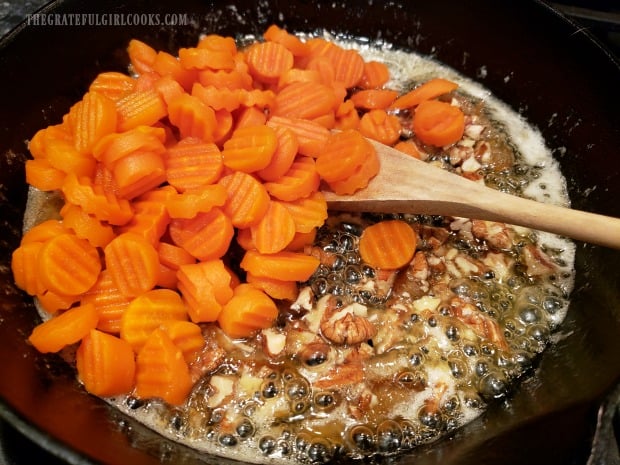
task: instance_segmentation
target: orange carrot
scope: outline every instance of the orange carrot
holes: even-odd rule
[[[409,92],[403,95],[394,101],[390,107],[392,109],[406,109],[414,107],[426,100],[434,99],[455,90],[458,86],[456,83],[442,78],[434,78],[418,86]]]
[[[301,156],[294,161],[290,168],[282,177],[275,181],[265,183],[264,185],[270,195],[280,200],[289,201],[293,201],[308,196],[318,189],[320,181],[319,173],[317,173],[314,159],[309,157]]]
[[[166,206],[171,218],[184,218],[189,219],[194,217],[199,213],[205,213],[209,211],[214,207],[220,207],[224,205],[227,199],[227,192],[224,186],[217,184],[204,186],[202,188],[193,190],[187,190],[183,193],[174,195],[166,202]]]
[[[115,164],[112,170],[114,179],[120,196],[127,199],[132,199],[162,184],[166,179],[166,172],[163,159],[161,155],[151,152],[134,152],[118,160]]]
[[[50,315],[56,314],[60,310],[66,310],[74,306],[77,302],[81,300],[80,296],[70,296],[58,294],[48,290],[46,290],[41,293],[36,295],[36,298],[40,307]]]
[[[272,116],[266,124],[273,128],[279,127],[283,128],[287,128],[293,131],[297,138],[299,146],[298,150],[300,154],[316,158],[320,155],[326,144],[330,134],[329,130],[318,123],[311,121],[298,118],[290,118],[278,116]]]
[[[199,83],[194,83],[191,94],[201,100],[204,104],[209,106],[215,110],[225,109],[229,111],[232,111],[236,109],[241,105],[240,92],[238,89],[233,90],[226,88],[220,88],[213,86],[215,85],[204,86]]]
[[[95,247],[105,247],[115,236],[113,228],[108,224],[103,223],[93,216],[85,212],[80,206],[71,204],[65,204],[61,209],[60,213],[63,218],[63,223],[65,227],[73,231],[77,237],[88,240],[91,245]]]
[[[60,140],[72,143],[73,139],[68,123],[64,122],[61,124],[55,125],[51,125],[37,131],[28,143],[28,148],[34,159],[46,158],[46,150],[47,144],[51,141],[56,141]]]
[[[184,94],[170,101],[168,108],[168,116],[171,123],[179,129],[181,138],[194,137],[201,139],[206,142],[212,142],[215,129],[217,123],[214,110],[210,107],[206,105],[197,97],[188,94]]]
[[[239,92],[239,97],[241,105],[248,107],[255,106],[263,109],[268,108],[272,108],[275,104],[276,95],[273,91],[269,90],[265,90],[255,89],[250,90],[240,89]]]
[[[167,112],[166,104],[158,92],[154,89],[136,90],[130,93],[116,101],[116,108],[118,117],[117,130],[124,131],[143,125],[148,126],[153,125],[161,119],[166,116]]]
[[[159,260],[157,252],[153,245],[146,239],[134,233],[122,233],[110,242],[104,249],[106,267],[112,274],[113,281],[123,294],[129,296],[138,296],[152,289],[157,282],[159,265]]]
[[[230,218],[219,207],[215,207],[206,213],[200,213],[193,218],[189,219],[173,219],[170,224],[169,231],[171,237],[175,244],[183,248],[194,257],[200,260],[208,260],[222,257],[226,252],[234,235],[234,228]]]
[[[150,336],[138,354],[136,360],[136,382],[135,393],[140,398],[160,398],[171,405],[180,405],[185,401],[191,390],[193,384],[188,366],[183,357],[183,353],[162,329],[156,329]]]
[[[341,102],[337,99],[332,88],[322,84],[314,82],[305,82],[301,81],[291,83],[279,91],[275,99],[275,106],[273,110],[273,115],[294,118],[314,119],[336,109]]]
[[[355,105],[358,108],[369,110],[374,109],[387,109],[397,97],[399,92],[385,89],[365,89],[354,93],[351,97],[351,100]]]
[[[127,48],[132,70],[139,74],[145,73],[153,71],[153,65],[157,56],[157,51],[145,43],[136,39],[131,39]]]
[[[408,264],[413,257],[417,244],[417,235],[409,224],[401,220],[386,220],[374,224],[364,229],[359,242],[359,250],[361,258],[367,263],[372,266],[381,269],[398,269]]]
[[[243,107],[237,110],[236,114],[236,118],[235,129],[244,128],[242,127],[258,126],[265,125],[267,118],[263,109],[253,106],[249,107]]]
[[[298,286],[296,281],[286,281],[263,277],[256,277],[248,273],[246,277],[247,282],[260,289],[273,299],[280,300],[290,300],[292,301],[296,299],[298,294]]]
[[[113,281],[112,274],[109,270],[103,270],[100,274],[96,283],[89,291],[82,295],[81,300],[82,304],[92,304],[97,311],[98,317],[97,329],[116,334],[120,334],[120,324],[122,316],[133,297],[123,294]]]
[[[249,48],[246,57],[250,73],[256,80],[263,83],[272,84],[277,82],[279,76],[289,69],[293,67],[294,58],[292,53],[285,46],[275,42],[265,42],[261,43],[256,43]]]
[[[301,198],[297,200],[289,202],[282,202],[282,205],[290,212],[295,224],[295,231],[303,233],[309,233],[315,229],[323,225],[328,216],[327,203],[323,194],[319,190],[306,197]]]
[[[420,159],[422,156],[420,150],[412,140],[404,140],[406,141],[401,141],[395,144],[394,148],[415,158]]]
[[[262,254],[255,250],[250,250],[245,253],[240,265],[242,269],[257,277],[263,277],[282,280],[290,280],[302,282],[310,278],[320,263],[318,259],[314,257],[300,253],[284,251],[273,254]]]
[[[364,71],[364,61],[360,54],[356,50],[348,49],[344,49],[338,46],[334,46],[327,49],[325,54],[329,59],[334,67],[335,73],[335,80],[342,83],[347,88],[354,87],[362,78]]]
[[[183,88],[173,77],[169,75],[163,76],[156,75],[157,77],[152,85],[153,89],[159,94],[167,106],[169,105],[171,101],[180,96],[186,93]]]
[[[304,251],[306,246],[309,246],[313,244],[316,238],[318,228],[314,228],[308,232],[296,232],[294,237],[285,250],[295,252],[300,252]]]
[[[204,49],[202,48],[217,51],[226,51],[232,55],[235,55],[237,52],[237,48],[235,40],[231,37],[223,36],[216,34],[207,34],[198,41],[197,48]]]
[[[298,37],[290,33],[274,24],[268,27],[263,36],[265,40],[278,43],[282,45],[286,48],[296,57],[308,55],[309,51],[305,43],[301,41]]]
[[[223,331],[230,337],[235,338],[245,338],[250,336],[259,330],[270,327],[275,320],[278,314],[278,310],[273,300],[262,291],[250,284],[242,284],[235,288],[233,297],[224,306],[218,318],[218,322]]]
[[[312,69],[307,69],[291,68],[291,69],[282,74],[279,79],[277,85],[277,89],[280,90],[292,83],[297,82],[307,82],[322,83],[321,76],[318,70]]]
[[[269,205],[269,195],[264,185],[251,175],[240,171],[237,171],[220,179],[219,184],[226,188],[227,196],[227,200],[223,208],[224,213],[230,218],[233,225],[238,228],[245,228],[257,223],[263,217],[267,210]]]
[[[83,339],[76,353],[76,364],[79,379],[83,382],[85,389],[91,394],[103,397],[119,395],[128,393],[134,388],[136,365],[133,351],[129,344],[115,336],[93,329]]]
[[[413,119],[413,129],[415,134],[423,143],[438,146],[443,146],[450,145],[460,140],[463,136],[465,124],[464,119],[464,115],[461,109],[448,103],[435,100],[426,100],[419,104],[416,109]]]
[[[87,92],[80,101],[73,105],[68,114],[68,120],[73,136],[76,148],[80,153],[85,154],[90,152],[97,141],[102,137],[115,131],[117,126],[117,111],[115,102],[102,94],[95,92]]]
[[[71,233],[66,233],[57,236],[45,242],[38,254],[37,258],[41,282],[46,288],[56,293],[66,295],[79,295],[89,290],[95,283],[101,269],[101,261],[97,249],[84,239],[82,239]]]
[[[153,331],[160,327],[160,325],[170,321],[187,321],[187,309],[178,293],[168,289],[155,289],[146,292],[133,299],[125,310],[121,318],[120,331],[120,337],[131,345],[135,352],[139,352]]]
[[[57,139],[47,141],[45,152],[45,159],[49,162],[51,166],[65,173],[73,173],[80,177],[86,176],[90,177],[94,175],[96,168],[96,160],[89,154],[83,154],[78,151],[71,142]]]
[[[385,85],[389,81],[390,75],[389,69],[384,63],[376,61],[369,61],[364,63],[364,71],[360,82],[358,83],[361,88],[368,89],[379,88]]]
[[[111,134],[104,137],[94,146],[93,151],[94,157],[105,164],[107,168],[112,169],[117,161],[135,152],[150,152],[159,155],[163,153],[166,149],[164,143],[166,138],[166,134],[164,129],[160,127],[144,126],[139,126],[127,131]]]
[[[68,232],[67,228],[64,226],[62,221],[54,219],[49,219],[37,224],[24,233],[20,243],[22,245],[33,242],[44,242],[60,234]]]
[[[363,115],[360,120],[359,131],[366,137],[377,141],[386,145],[393,145],[399,139],[402,127],[400,121],[396,116],[389,114],[384,110],[380,109],[371,110]]]
[[[223,169],[223,161],[220,151],[215,144],[202,142],[199,138],[186,138],[168,149],[165,155],[165,160],[167,181],[178,190],[182,192],[189,189],[195,189],[216,182],[222,173]]]
[[[166,242],[160,242],[157,247],[160,263],[172,269],[176,272],[180,267],[182,265],[192,264],[196,262],[196,259],[190,254],[182,248]]]
[[[64,347],[78,342],[92,330],[96,327],[98,316],[95,307],[89,304],[85,304],[77,307],[72,308],[42,323],[35,327],[28,339],[31,344],[40,352],[44,353],[53,352],[58,352]]]
[[[216,144],[221,145],[229,138],[233,130],[234,122],[235,124],[234,118],[232,112],[225,109],[215,110],[216,128],[213,134],[213,140]]]
[[[185,69],[178,58],[164,51],[159,51],[153,64],[153,71],[154,71],[161,76],[169,75],[183,87],[186,91],[190,90],[192,85],[197,79],[197,70],[193,69]]]
[[[344,101],[338,108],[335,113],[336,120],[334,126],[335,128],[343,131],[349,129],[357,129],[359,125],[360,119],[358,111],[355,107],[354,103],[350,99]]]
[[[180,349],[185,360],[188,364],[195,360],[196,356],[206,344],[205,340],[203,336],[201,327],[194,323],[189,321],[169,321],[160,326],[170,338],[174,345]]]
[[[221,70],[232,70],[234,66],[233,54],[228,50],[216,50],[205,47],[200,48],[196,47],[180,48],[178,52],[179,60],[182,67],[186,69],[195,69],[200,70],[204,69]]]
[[[274,253],[282,251],[287,247],[294,237],[296,230],[295,222],[290,212],[279,202],[271,201],[265,214],[259,222],[251,227],[252,240],[257,250],[262,253]]]
[[[116,101],[133,91],[135,84],[135,80],[126,74],[113,71],[99,73],[92,82],[89,87],[89,92],[96,92],[106,97],[115,102]]]
[[[11,261],[11,268],[14,280],[17,287],[23,290],[30,295],[34,296],[43,292],[46,290],[45,286],[42,282],[40,275],[40,268],[38,264],[38,256],[45,242],[33,241],[31,242],[23,243],[13,251]]]
[[[368,153],[368,157],[352,175],[345,179],[329,183],[329,187],[336,193],[340,195],[348,195],[352,194],[358,190],[366,187],[371,179],[379,173],[380,163],[376,152],[374,149]]]
[[[248,228],[243,228],[237,229],[236,234],[236,242],[242,249],[247,250],[255,249],[252,237],[251,228],[247,227]]]
[[[30,185],[42,191],[51,191],[60,189],[62,187],[66,174],[62,171],[52,166],[46,159],[39,158],[26,160],[25,166],[26,182]]]
[[[222,151],[223,162],[225,166],[232,169],[249,173],[263,169],[268,166],[277,147],[277,137],[275,132],[270,126],[253,126],[236,129],[232,134],[230,138],[224,143],[224,147]]]
[[[323,152],[316,160],[316,169],[321,178],[328,182],[338,181],[350,177],[366,159],[369,152],[373,150],[369,142],[356,130],[348,130],[331,134]]]
[[[281,127],[274,127],[277,138],[277,146],[270,162],[265,168],[257,171],[258,176],[265,181],[275,181],[284,175],[291,167],[299,148],[299,143],[296,136],[290,129]]]
[[[133,203],[135,213],[132,219],[126,224],[116,229],[116,233],[133,233],[143,238],[152,245],[156,246],[164,233],[165,233],[170,220],[170,216],[166,207],[165,203],[161,202],[145,200],[141,200]]]

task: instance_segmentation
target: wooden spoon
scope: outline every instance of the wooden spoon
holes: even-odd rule
[[[502,222],[554,233],[575,239],[620,250],[620,219],[571,209],[526,199],[498,191],[411,157],[382,144],[372,141],[377,151],[381,164],[380,172],[366,188],[348,196],[340,196],[328,191],[324,191],[330,210],[347,211],[443,215]]]

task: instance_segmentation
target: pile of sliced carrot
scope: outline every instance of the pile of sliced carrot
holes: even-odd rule
[[[29,340],[40,352],[55,352],[78,343],[77,362],[78,375],[89,392],[106,396],[132,392],[141,397],[160,397],[171,403],[183,403],[192,386],[190,367],[204,344],[200,326],[217,323],[231,338],[246,338],[272,325],[277,316],[277,299],[295,299],[298,282],[309,279],[320,262],[303,251],[327,217],[327,205],[319,186],[347,195],[366,186],[379,170],[378,156],[364,136],[394,145],[401,137],[401,123],[395,112],[411,109],[421,142],[443,145],[457,137],[462,123],[457,106],[447,110],[434,99],[454,90],[456,84],[430,82],[404,96],[384,87],[391,77],[384,63],[364,61],[360,54],[320,38],[301,39],[274,25],[267,29],[263,39],[240,51],[232,38],[209,34],[174,56],[134,39],[127,46],[132,75],[106,71],[97,76],[82,99],[71,108],[61,123],[39,130],[30,141],[31,160],[26,163],[27,183],[43,191],[60,190],[65,201],[60,220],[49,220],[30,229],[13,255],[12,268],[17,285],[38,299],[51,318],[35,328]],[[227,263],[227,253],[234,240],[246,251],[240,265],[247,275],[243,284]],[[378,253],[368,246],[370,261]]]

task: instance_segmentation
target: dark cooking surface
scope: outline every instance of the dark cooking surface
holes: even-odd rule
[[[573,19],[588,28],[599,40],[607,45],[611,51],[620,57],[620,8],[615,1],[598,0],[600,1],[561,0],[550,3],[570,14]],[[0,465],[20,465],[44,463],[48,465],[61,465],[67,462],[47,452],[35,443],[18,432],[15,428],[0,420]],[[22,19],[46,3],[41,0],[6,0],[0,3],[0,35],[5,34]],[[610,436],[602,438],[603,442],[611,439],[614,442],[604,442],[601,448],[605,463],[616,465],[620,464],[620,459],[613,436],[614,431],[620,431],[620,422],[616,403],[620,398],[620,391],[616,391],[610,398],[610,404],[605,412],[608,429],[603,432]],[[529,432],[545,436],[545,422],[541,425],[537,425]],[[574,424],[573,429],[588,432],[588,425]],[[570,422],[582,417],[566,414],[566,421]],[[581,463],[581,457],[575,457],[575,463]],[[504,449],[502,453],[509,454],[511,449]],[[590,414],[584,412],[583,418]],[[563,447],[560,442],[556,447]],[[508,447],[516,447],[513,443]],[[560,411],[559,416],[565,415]]]

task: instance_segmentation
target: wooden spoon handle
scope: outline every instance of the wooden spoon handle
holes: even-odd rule
[[[368,187],[350,196],[339,196],[331,192],[324,192],[331,210],[443,215],[502,222],[554,233],[582,241],[620,250],[620,219],[539,202],[503,193],[413,158],[384,145],[373,142],[381,161],[381,171],[370,183]]]

